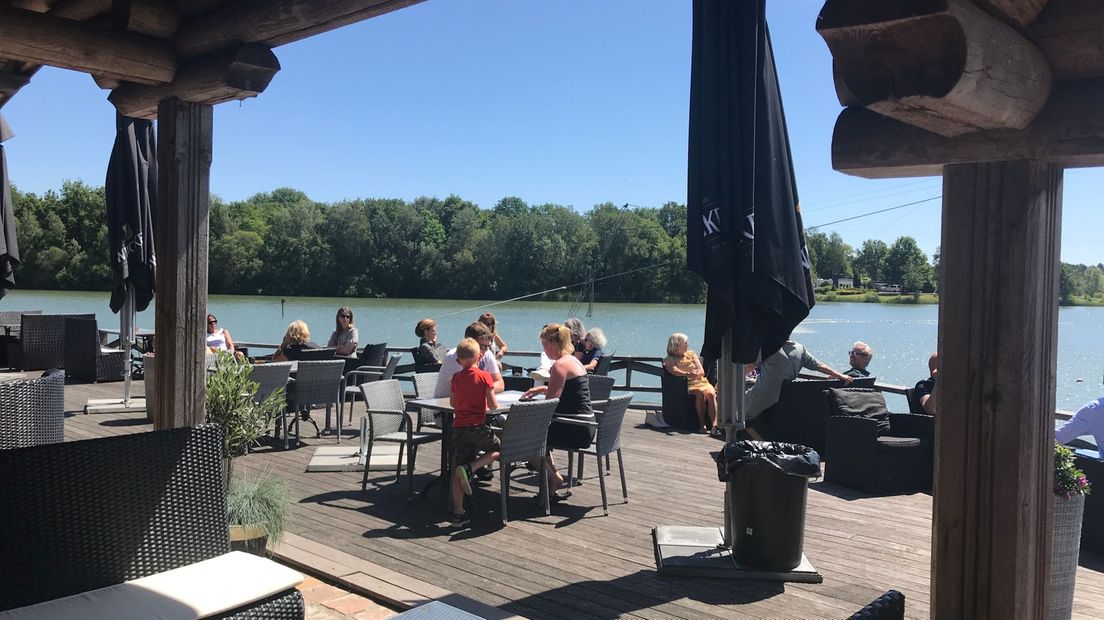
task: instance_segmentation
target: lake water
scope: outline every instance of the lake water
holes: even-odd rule
[[[436,318],[440,341],[452,347],[462,336],[464,327],[485,310],[476,308],[486,301],[324,298],[286,298],[254,296],[211,296],[209,307],[237,342],[279,342],[290,320],[304,319],[312,329],[312,339],[324,345],[332,329],[337,307],[345,304],[353,308],[361,342],[386,342],[391,346],[416,346],[415,323],[423,317]],[[935,349],[937,337],[937,307],[886,304],[820,303],[794,333],[794,339],[804,344],[817,358],[841,371],[847,369],[847,353],[856,339],[870,343],[876,353],[870,368],[882,382],[910,386],[927,375],[927,357]],[[587,327],[601,327],[609,340],[608,352],[663,357],[668,336],[675,331],[687,332],[693,349],[701,346],[705,306],[660,304],[595,304],[592,318],[581,317]],[[1104,308],[1077,307],[1060,309],[1057,399],[1058,408],[1074,410],[1103,393],[1104,359]],[[540,350],[537,335],[543,324],[566,319],[572,304],[555,302],[513,302],[488,308],[496,315],[501,335],[513,350]],[[0,310],[40,309],[46,312],[95,312],[101,327],[118,327],[118,317],[110,312],[107,293],[36,291],[14,291],[0,301]],[[153,305],[137,317],[139,327],[153,328]],[[656,378],[634,373],[634,383],[658,385]],[[891,409],[902,410],[903,404],[891,402]]]

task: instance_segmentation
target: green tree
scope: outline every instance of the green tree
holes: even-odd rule
[[[885,279],[888,283],[904,286],[905,275],[912,269],[919,269],[920,265],[928,266],[927,257],[912,237],[902,235],[891,245],[884,261]]]
[[[856,254],[853,262],[856,271],[868,281],[880,281],[884,276],[884,263],[889,251],[888,245],[883,241],[875,239],[864,241],[861,247]]]

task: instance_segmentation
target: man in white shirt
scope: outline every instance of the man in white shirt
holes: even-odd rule
[[[1057,443],[1064,444],[1069,442],[1080,436],[1089,434],[1093,435],[1097,443],[1098,449],[1104,446],[1104,401],[1104,396],[1088,403],[1079,409],[1074,416],[1061,427],[1056,430],[1055,436]]]
[[[478,368],[490,374],[494,381],[494,393],[501,393],[504,389],[504,382],[497,359],[490,349],[494,338],[485,324],[476,321],[465,328],[465,338],[474,338],[480,345],[481,356],[477,364]],[[454,347],[448,351],[443,359],[434,393],[435,398],[451,396],[451,383],[453,375],[460,371],[461,367],[456,358],[456,348]]]

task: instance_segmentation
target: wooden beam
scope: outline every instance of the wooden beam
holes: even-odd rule
[[[0,92],[13,92],[18,90],[30,82],[30,76],[21,73],[6,71],[0,71]]]
[[[176,54],[170,43],[150,37],[129,33],[121,33],[55,16],[0,6],[0,57],[64,68],[137,82],[153,84],[171,81],[176,70]]]
[[[892,3],[881,0],[827,0],[818,19],[817,28],[832,52],[839,99],[843,105],[862,105],[883,114],[949,137],[982,129],[1021,128],[1027,126],[1049,98],[1052,86],[1050,67],[1040,51],[1012,27],[975,7],[969,0],[900,0]]]
[[[1060,83],[1050,100],[1032,124],[1023,130],[999,130],[978,132],[951,138],[943,137],[861,108],[848,108],[842,111],[836,123],[832,143],[833,168],[844,173],[867,178],[884,178],[939,175],[943,164],[1029,159],[1056,163],[1068,168],[1104,166],[1104,79]]]
[[[176,43],[182,58],[191,59],[240,43],[264,43],[271,48],[419,3],[423,0],[241,0],[209,14],[193,19],[182,24],[176,37]]]
[[[1104,0],[1052,0],[1047,8],[1025,33],[1042,51],[1050,62],[1056,79],[1065,80],[1104,76]]]
[[[62,0],[53,4],[49,11],[51,15],[77,21],[86,21],[100,15],[106,14],[112,6],[112,0]]]
[[[1055,398],[1062,173],[1058,166],[1037,162],[1017,161],[949,166],[945,170],[938,350],[936,449],[933,532],[932,618],[938,619],[1048,618],[1050,523]]]
[[[154,425],[157,430],[201,424],[205,417],[205,318],[207,313],[209,177],[212,154],[213,112],[209,105],[167,100],[160,104],[158,128],[158,185],[155,209],[157,273],[155,335],[157,398]]]
[[[974,0],[979,7],[992,14],[1020,28],[1032,23],[1047,4],[1048,0]]]
[[[153,86],[132,84],[124,84],[115,89],[108,98],[123,115],[138,118],[156,118],[159,102],[171,98],[196,103],[215,104],[230,100],[251,98],[263,92],[280,68],[279,62],[271,50],[261,45],[251,44],[195,61],[181,67],[173,83]]]
[[[111,24],[118,30],[134,32],[161,38],[172,39],[179,25],[179,15],[175,3],[168,0],[116,0],[111,3],[110,12]]]

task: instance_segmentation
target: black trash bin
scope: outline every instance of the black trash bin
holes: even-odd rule
[[[820,476],[820,460],[817,452],[807,446],[774,442],[737,441],[726,444],[722,451],[713,454],[718,466],[719,479],[728,484],[729,522],[726,526],[732,529],[733,559],[742,566],[771,571],[789,571],[801,564],[808,478]]]

